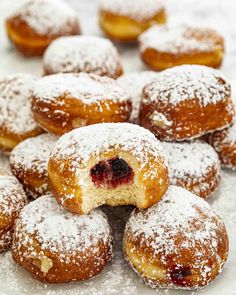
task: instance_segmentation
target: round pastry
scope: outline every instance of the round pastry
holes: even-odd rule
[[[220,130],[230,125],[233,119],[234,112],[231,97],[231,90],[230,86],[223,75],[218,71],[208,67],[197,65],[183,65],[169,69],[160,73],[156,79],[145,87],[142,94],[142,99],[139,118],[141,125],[150,130],[160,139],[168,141],[179,141],[196,138],[215,130]]]
[[[127,260],[134,269],[142,278],[146,284],[154,288],[157,287],[183,289],[196,289],[208,285],[220,273],[228,255],[228,237],[224,223],[207,202],[184,189],[176,186],[170,186],[164,197],[154,206],[146,210],[134,210],[131,215],[126,225],[124,237],[124,250]]]
[[[77,73],[81,72],[92,73],[102,76],[107,76],[114,79],[120,76],[123,72],[122,66],[118,52],[114,45],[108,39],[92,36],[71,36],[69,37],[62,37],[52,42],[46,51],[43,58],[44,70],[45,75],[59,73]]]
[[[212,147],[208,144],[200,141],[195,142],[173,143],[163,142],[162,145],[164,152],[165,150],[166,157],[169,163],[169,170],[170,184],[180,186],[190,191],[198,196],[203,198],[207,198],[211,196],[218,186],[220,179],[220,164],[219,159],[217,154]]]
[[[236,168],[236,122],[234,119],[233,125],[227,128],[220,131],[217,131],[213,133],[208,136],[207,140],[213,147],[218,154],[220,160],[223,167],[228,168],[235,170]]]
[[[99,20],[100,26],[106,35],[113,39],[123,42],[132,42],[137,40],[137,37],[155,23],[162,24],[166,22],[166,12],[162,0],[117,0],[109,1],[111,0],[100,0],[99,16]]]
[[[47,166],[49,158],[50,153],[56,141],[56,137],[52,135],[48,134],[43,134],[36,137],[30,138],[22,142],[14,148],[10,155],[10,163],[12,172],[18,179],[22,183],[25,190],[29,197],[37,198],[38,197],[46,194],[49,192],[48,183],[48,179]]]
[[[88,215],[80,216],[74,215],[61,209],[52,196],[42,196],[25,207],[22,211],[16,224],[12,250],[13,259],[33,275],[38,280],[49,283],[64,283],[72,281],[79,281],[88,279],[100,273],[104,268],[112,256],[112,234],[105,214],[99,210],[95,210]]]
[[[6,30],[10,40],[20,52],[27,56],[37,56],[42,55],[47,46],[55,39],[61,36],[68,35],[78,35],[80,32],[79,21],[76,12],[63,1],[61,0],[28,0],[15,11],[6,21]]]
[[[57,74],[44,77],[37,82],[32,92],[32,108],[35,121],[44,129],[57,135],[63,134],[75,128],[87,125],[104,122],[123,122],[128,120],[131,112],[132,106],[131,100],[125,91],[120,87],[116,81],[107,77],[101,77],[94,74],[81,73],[77,74],[73,73]]]
[[[9,249],[12,243],[13,234],[13,230],[15,223],[15,221],[18,217],[19,213],[23,207],[27,204],[27,198],[23,189],[21,185],[15,177],[10,175],[5,175],[0,172],[0,252],[5,251]]]
[[[175,66],[185,64],[197,64],[204,65],[216,68],[220,67],[223,59],[224,51],[224,41],[221,35],[215,31],[211,29],[203,27],[196,27],[183,24],[172,26],[153,26],[141,35],[139,39],[140,49],[140,53],[143,60],[148,66],[154,70],[163,70]]]
[[[18,143],[26,139],[26,138],[36,136],[43,132],[36,124],[32,116],[31,111],[30,91],[35,81],[33,77],[29,75],[25,74],[11,74],[0,78],[0,149],[5,151],[9,151],[13,149]]]
[[[132,100],[132,112],[130,117],[130,121],[136,123],[138,123],[139,111],[140,107],[140,103],[142,91],[144,87],[145,86],[157,77],[158,74],[156,72],[148,71],[142,71],[140,72],[133,72],[122,75],[117,81],[121,86],[124,89],[128,92]]]
[[[49,183],[52,191],[58,202],[70,211],[79,214],[85,214],[97,207],[106,204],[111,206],[126,205],[134,205],[140,208],[146,208],[157,202],[165,192],[168,187],[168,175],[166,163],[162,151],[161,145],[154,135],[147,130],[137,125],[126,123],[106,123],[104,124],[97,124],[76,129],[66,134],[59,139],[51,153],[48,166]]]

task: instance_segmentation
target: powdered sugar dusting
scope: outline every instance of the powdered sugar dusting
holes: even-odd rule
[[[16,235],[19,240],[19,245],[27,245],[29,253],[34,247],[30,248],[29,243],[33,245],[33,241],[29,236],[34,235],[43,250],[48,250],[54,253],[58,253],[60,260],[70,264],[70,261],[67,254],[77,251],[85,252],[92,247],[95,251],[99,241],[102,241],[104,244],[111,243],[111,235],[110,228],[108,224],[106,216],[99,210],[95,210],[88,215],[78,216],[65,211],[60,207],[52,196],[42,196],[24,208],[20,215],[19,219],[16,225]],[[24,229],[24,234],[20,233],[22,225]],[[34,255],[34,253],[30,253],[30,255]]]
[[[132,99],[132,105],[133,107],[130,119],[133,122],[137,122],[138,120],[140,106],[141,98],[142,91],[145,85],[146,85],[157,77],[158,73],[151,71],[143,71],[141,72],[135,72],[127,73],[123,75],[117,80],[119,84],[120,84],[122,88],[129,92],[130,96]]]
[[[211,146],[206,143],[198,141],[194,142],[174,143],[162,142],[163,149],[169,162],[169,170],[170,178],[174,181],[179,178],[185,178],[189,177],[191,178],[200,177],[204,177],[209,171],[212,167],[216,167],[220,171],[220,166],[219,159],[217,154]]]
[[[3,215],[7,216],[7,218],[11,218],[13,214],[18,214],[18,213],[24,206],[27,202],[27,198],[23,189],[21,185],[18,181],[14,176],[6,175],[0,175],[0,214]]]
[[[11,74],[0,78],[0,124],[1,128],[9,132],[20,135],[33,130],[38,127],[32,117],[31,111],[30,91],[35,81],[33,77],[29,75],[25,74]]]
[[[39,34],[44,35],[56,35],[61,33],[61,31],[65,33],[70,32],[72,23],[78,24],[78,17],[75,11],[62,0],[29,0],[20,7],[12,16],[19,16],[24,21],[34,30]]]
[[[222,262],[218,252],[218,248],[221,242],[221,237],[218,233],[224,231],[224,223],[206,201],[177,186],[170,186],[166,194],[158,203],[146,210],[135,210],[131,215],[126,226],[126,232],[131,233],[135,242],[139,239],[140,244],[144,243],[153,250],[153,256],[164,253],[160,258],[163,265],[167,265],[168,261],[168,257],[178,257],[183,249],[190,249],[194,256],[195,265],[192,267],[199,270],[199,274],[207,285],[210,281],[209,273],[213,270],[209,267],[206,267],[208,262],[204,259],[209,257],[215,259],[222,266]],[[169,286],[175,287],[171,283]]]
[[[192,100],[197,99],[202,106],[205,106],[209,104],[215,104],[221,101],[223,101],[229,98],[231,94],[231,88],[227,81],[221,72],[217,70],[205,66],[193,65],[183,65],[168,69],[160,73],[156,79],[144,88],[144,92],[148,98],[144,98],[143,102],[148,103],[149,101],[154,102],[160,101],[166,104],[170,103],[171,104],[176,105],[186,100]]]
[[[31,138],[27,139],[16,146],[11,153],[10,158],[10,163],[16,170],[21,169],[25,171],[36,171],[38,174],[47,175],[47,165],[50,153],[56,141],[57,137],[49,134],[43,134],[36,137]]]
[[[159,162],[159,157],[163,157],[162,148],[160,143],[151,132],[137,125],[126,123],[104,123],[102,124],[97,124],[79,128],[72,131],[62,136],[55,145],[50,157],[56,160],[65,159],[69,159],[71,165],[77,172],[79,175],[81,167],[92,157],[95,157],[106,151],[114,149],[120,149],[131,153],[142,165],[146,165],[149,161],[150,154]],[[150,174],[155,173],[150,166]]]
[[[82,100],[84,103],[88,104],[99,101],[103,100],[124,101],[130,100],[125,91],[118,85],[116,81],[107,77],[101,77],[94,74],[90,74],[84,73],[76,74],[68,73],[66,74],[57,74],[43,77],[36,83],[33,89],[32,93],[35,99],[38,99],[47,102],[55,101],[55,99],[61,96],[70,97]]]
[[[151,18],[157,14],[158,13],[164,8],[163,1],[159,0],[112,0],[114,1],[106,0],[100,0],[100,9],[111,13],[129,17],[131,18],[141,20],[139,21],[145,20]]]
[[[139,38],[140,43],[140,47],[141,53],[148,48],[152,48],[158,50],[158,52],[162,52],[174,54],[191,54],[191,52],[211,52],[219,48],[223,49],[223,44],[219,44],[219,40],[221,37],[214,31],[208,28],[200,27],[194,27],[184,24],[171,25],[153,26],[142,34]]]
[[[68,36],[66,37],[62,37],[53,41],[46,51],[44,55],[44,66],[47,72],[52,73],[65,72],[76,72],[74,73],[82,72],[93,73],[99,75],[111,76],[116,74],[116,72],[120,66],[120,62],[117,50],[112,43],[108,39],[92,36]]]

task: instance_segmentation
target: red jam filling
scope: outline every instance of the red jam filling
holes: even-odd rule
[[[115,188],[120,185],[125,184],[127,184],[133,181],[134,173],[131,167],[122,159],[118,157],[117,157],[107,160],[103,160],[101,161],[93,167],[90,171],[90,175],[94,184],[98,187],[102,187]]]
[[[191,276],[192,274],[191,270],[189,266],[174,266],[172,270],[170,272],[170,277],[172,282],[177,285],[185,287],[186,286],[190,286],[191,284],[192,283],[188,280],[188,276]]]

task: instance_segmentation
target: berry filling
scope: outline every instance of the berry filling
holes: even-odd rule
[[[172,282],[177,285],[182,286],[188,286],[192,284],[190,283],[192,282],[188,281],[188,276],[191,276],[192,274],[191,270],[189,266],[175,266],[170,272],[170,277]]]
[[[118,157],[117,157],[107,160],[103,160],[101,161],[93,167],[90,171],[90,175],[94,184],[98,187],[102,187],[115,188],[120,185],[125,184],[132,182],[134,174],[134,173],[131,167],[122,159]]]

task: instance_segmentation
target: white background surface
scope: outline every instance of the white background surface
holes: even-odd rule
[[[153,290],[145,286],[138,277],[127,265],[123,258],[121,245],[124,222],[128,209],[124,208],[106,208],[113,227],[115,238],[115,256],[113,260],[101,275],[87,282],[63,285],[49,286],[33,280],[26,272],[12,262],[10,252],[0,255],[0,295],[17,294],[21,295],[28,294],[62,295],[99,295],[118,294],[122,295],[155,294],[195,294],[195,292],[188,291],[162,290]],[[166,0],[168,8],[170,22],[186,21],[197,24],[207,24],[219,30],[226,39],[226,54],[222,70],[232,83],[233,91],[236,87],[236,0]],[[223,272],[215,282],[206,288],[197,292],[198,294],[217,295],[221,294],[230,295],[236,294],[236,172],[223,171],[220,187],[210,202],[226,222],[230,239],[230,249],[229,258]],[[14,7],[20,4],[22,0],[0,0],[0,75],[8,73],[23,72],[31,73],[40,76],[42,72],[41,58],[26,59],[19,55],[8,42],[4,30],[4,19]],[[70,0],[71,4],[77,9],[81,22],[82,31],[85,34],[102,35],[97,24],[96,12],[97,0]],[[122,57],[125,71],[143,70],[145,67],[140,60],[137,49],[133,47],[118,47]],[[1,156],[0,165],[7,165],[7,159]]]

